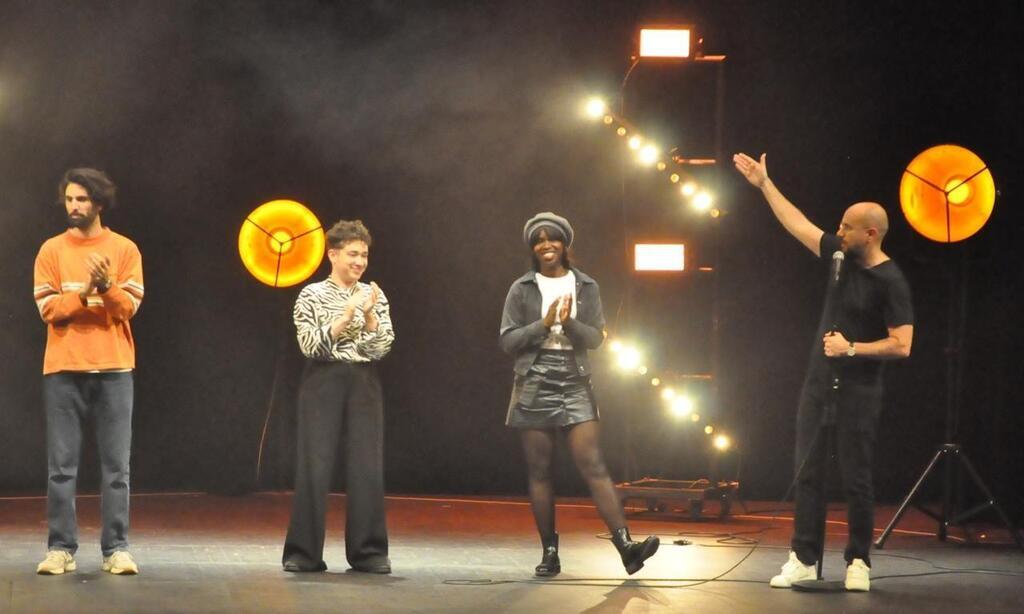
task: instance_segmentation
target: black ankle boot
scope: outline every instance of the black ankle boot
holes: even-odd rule
[[[642,542],[632,542],[628,529],[624,527],[612,531],[612,541],[621,556],[623,564],[628,574],[632,575],[644,566],[644,561],[654,555],[660,544],[658,536],[650,536]]]
[[[560,573],[560,562],[558,554],[558,535],[556,532],[552,538],[542,538],[543,554],[541,563],[535,567],[535,575],[541,577],[547,577],[554,576]]]

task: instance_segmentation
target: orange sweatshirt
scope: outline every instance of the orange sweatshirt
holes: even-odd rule
[[[129,370],[135,367],[135,350],[129,320],[139,309],[144,293],[141,256],[137,246],[129,239],[105,227],[99,236],[88,239],[77,238],[68,231],[43,243],[35,262],[34,277],[34,298],[48,330],[43,367],[43,374],[67,371]],[[109,258],[112,285],[103,295],[93,288],[84,305],[78,293],[88,285],[90,274],[86,262],[91,252]]]

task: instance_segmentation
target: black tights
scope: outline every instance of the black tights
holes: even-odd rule
[[[597,421],[589,421],[567,427],[567,440],[577,468],[583,478],[587,483],[593,500],[602,519],[611,531],[626,526],[623,507],[613,485],[599,449],[599,425]],[[530,501],[537,528],[542,539],[553,537],[555,533],[555,503],[550,469],[556,434],[555,429],[547,430],[526,429],[520,432],[528,469]]]

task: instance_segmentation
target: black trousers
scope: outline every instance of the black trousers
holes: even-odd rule
[[[839,466],[839,476],[833,471],[828,472],[829,484],[825,483],[827,437],[821,426],[827,397],[824,386],[809,382],[803,388],[797,418],[797,440],[795,462],[798,473],[796,482],[794,531],[791,543],[792,549],[803,563],[809,565],[817,562],[821,536],[820,530],[826,516],[828,485],[841,479],[848,508],[849,535],[844,557],[848,564],[858,557],[869,565],[874,521],[873,452],[876,439],[878,418],[882,404],[882,386],[844,385],[836,397],[835,450]]]
[[[322,362],[310,361],[305,368],[299,394],[297,464],[292,514],[283,552],[283,562],[295,562],[301,569],[326,570],[323,558],[327,501],[340,437],[344,437],[346,476],[346,514],[345,541],[347,562],[353,566],[376,564],[387,560],[388,546],[385,516],[383,456],[383,398],[376,367],[371,363]]]

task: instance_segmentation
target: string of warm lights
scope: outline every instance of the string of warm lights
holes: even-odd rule
[[[680,194],[693,211],[717,218],[721,216],[721,210],[714,206],[714,196],[684,169],[684,165],[707,165],[714,164],[716,160],[706,159],[687,159],[676,155],[670,156],[663,155],[662,148],[655,142],[647,138],[629,121],[613,112],[604,100],[598,97],[593,97],[586,100],[582,107],[582,114],[592,121],[599,121],[613,129],[618,136],[624,138],[627,147],[635,153],[637,163],[646,167],[651,167],[666,175],[669,182],[677,187]]]
[[[668,415],[679,421],[689,420],[693,424],[701,423],[702,419],[698,411],[698,405],[695,398],[682,389],[666,384],[661,377],[650,373],[650,369],[644,364],[642,353],[639,348],[631,343],[614,338],[608,344],[615,366],[629,375],[645,377],[651,375],[650,383],[652,387],[660,389],[660,397],[665,403],[665,410]],[[711,444],[717,451],[724,452],[733,447],[732,438],[725,433],[720,432],[709,422],[705,420],[703,430],[706,435],[711,438]],[[694,376],[693,379],[706,379],[711,376]]]
[[[666,157],[657,143],[644,137],[637,128],[626,119],[613,112],[604,100],[598,97],[592,97],[585,101],[582,108],[583,115],[593,121],[599,121],[613,129],[618,136],[625,139],[626,146],[635,153],[636,161],[644,167],[652,167],[659,172],[667,173],[667,178],[670,183],[677,186],[680,194],[692,210],[716,218],[721,217],[721,211],[714,204],[714,198],[711,192],[701,186],[697,180],[684,170],[684,165],[703,165],[714,164],[715,160],[687,159],[676,156]],[[651,375],[650,384],[656,388],[660,388],[660,397],[665,402],[666,412],[675,419],[681,421],[688,420],[692,423],[702,423],[696,400],[683,389],[664,384],[661,377]],[[648,376],[650,370],[644,365],[641,350],[630,343],[617,339],[610,341],[609,346],[617,367],[628,374],[643,376]],[[706,420],[703,429],[716,450],[724,452],[732,448],[733,442],[727,434],[719,432]],[[697,376],[698,379],[706,379],[711,376]]]

